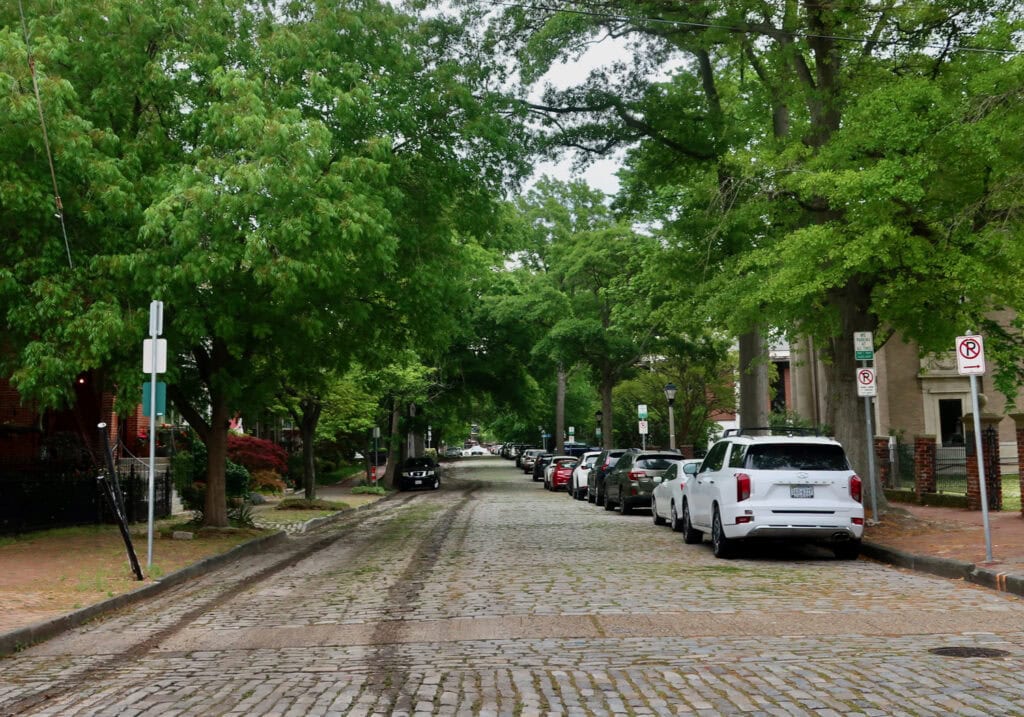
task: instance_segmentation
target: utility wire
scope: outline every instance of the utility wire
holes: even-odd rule
[[[566,13],[606,20],[625,22],[643,22],[654,25],[664,25],[702,29],[719,29],[739,34],[773,36],[784,36],[797,39],[824,39],[862,44],[871,44],[895,47],[916,47],[953,52],[968,52],[998,55],[1010,57],[1024,54],[1024,50],[1004,49],[963,45],[948,47],[944,44],[928,43],[920,45],[904,40],[891,40],[793,31],[779,28],[768,29],[755,26],[744,26],[705,22],[690,21],[644,16],[617,15],[609,11],[570,8],[535,2],[527,4],[510,0],[492,0],[493,5],[526,10],[537,10]]]
[[[70,269],[74,269],[65,224],[63,207],[58,187],[52,155],[50,147],[45,119],[35,69],[35,61],[32,53],[27,24],[23,8],[22,0],[18,0],[19,9],[28,62],[41,125],[43,138],[53,186],[56,212],[55,216],[59,221]]]

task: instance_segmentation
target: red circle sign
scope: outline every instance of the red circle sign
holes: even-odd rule
[[[869,385],[873,383],[874,377],[872,372],[868,370],[861,370],[858,374],[858,376],[860,383],[865,385]]]
[[[958,345],[958,351],[963,358],[968,359],[975,359],[981,354],[981,344],[976,340],[972,338],[966,338]]]

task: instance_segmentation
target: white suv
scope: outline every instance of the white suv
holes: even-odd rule
[[[842,446],[830,438],[803,436],[763,436],[731,435],[715,443],[696,473],[683,487],[683,530],[685,543],[702,542],[704,532],[710,534],[714,556],[722,558],[731,557],[739,540],[768,539],[788,539],[828,544],[839,559],[855,559],[859,554],[864,525],[861,479],[852,471]]]

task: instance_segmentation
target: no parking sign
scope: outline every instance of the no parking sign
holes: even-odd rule
[[[956,345],[957,371],[961,375],[983,375],[986,371],[983,340],[980,335],[957,336]]]
[[[857,368],[856,373],[857,389],[859,397],[873,397],[877,395],[877,386],[875,378],[875,372],[873,368]]]

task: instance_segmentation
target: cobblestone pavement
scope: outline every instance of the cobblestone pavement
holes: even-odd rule
[[[1024,715],[1024,600],[957,582],[901,571],[865,560],[844,563],[817,549],[754,551],[735,561],[715,560],[708,545],[690,546],[642,512],[625,518],[544,490],[500,458],[462,462],[441,491],[407,494],[318,532],[294,537],[278,550],[239,562],[150,601],[0,661],[0,714],[69,715],[607,715]],[[996,657],[943,657],[929,650],[954,647],[1003,651]]]

